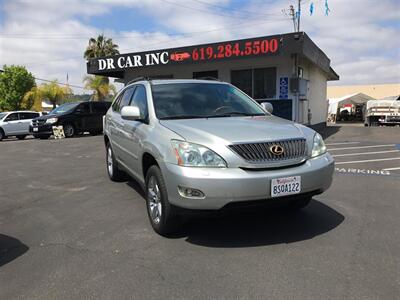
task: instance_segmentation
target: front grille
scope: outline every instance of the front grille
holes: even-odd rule
[[[292,163],[300,162],[305,158],[306,152],[306,139],[291,139],[289,140],[284,140],[267,142],[253,143],[243,143],[231,145],[229,146],[233,151],[244,159],[249,162],[254,163],[284,162],[289,161]],[[271,149],[274,146],[279,146],[283,149],[283,153],[279,155],[274,153]]]
[[[45,124],[46,120],[32,120],[32,125],[35,126],[39,126]]]

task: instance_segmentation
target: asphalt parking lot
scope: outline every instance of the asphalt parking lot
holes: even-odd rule
[[[310,205],[302,212],[291,214],[281,210],[267,210],[197,218],[185,226],[180,234],[172,238],[163,238],[153,232],[147,218],[144,200],[135,182],[115,183],[109,181],[105,170],[103,141],[101,136],[58,140],[9,140],[0,143],[0,299],[87,299],[202,298],[245,299],[400,299],[400,128],[367,128],[351,126],[329,127],[325,134],[327,146],[337,162],[332,187],[325,193],[315,197]]]

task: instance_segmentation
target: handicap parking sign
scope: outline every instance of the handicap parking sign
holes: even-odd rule
[[[280,85],[279,92],[279,98],[282,99],[288,99],[288,88],[289,78],[287,77],[281,77],[279,81],[279,87]]]

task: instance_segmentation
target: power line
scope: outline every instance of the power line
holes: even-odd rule
[[[83,89],[85,89],[84,87],[70,84],[66,83],[58,82],[58,81],[55,83],[62,85],[72,87]],[[47,82],[53,83],[55,81],[53,80],[49,80],[36,77],[33,78],[36,80]]]
[[[218,8],[234,12],[237,12],[244,13],[251,16],[257,15],[260,16],[269,16],[280,15],[280,13],[267,13],[267,14],[251,11],[241,9],[237,9],[229,7],[225,7],[220,5],[214,4],[199,0],[191,0],[194,1],[210,7]]]

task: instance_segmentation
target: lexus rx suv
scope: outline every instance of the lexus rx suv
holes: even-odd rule
[[[5,138],[12,136],[16,136],[19,139],[23,139],[30,134],[29,129],[32,119],[39,117],[42,113],[31,111],[15,111],[11,112],[6,112],[0,113],[0,142]]]
[[[33,119],[29,131],[36,137],[42,139],[48,139],[53,133],[53,126],[63,126],[65,137],[70,138],[80,133],[87,132],[94,134],[101,134],[103,129],[102,119],[111,104],[110,102],[74,102],[72,103],[66,103],[61,105],[53,110],[49,114]]]
[[[224,82],[204,80],[138,80],[129,84],[118,94],[103,120],[107,171],[111,180],[119,182],[127,172],[144,188],[149,219],[154,230],[161,235],[168,234],[179,228],[181,208],[193,210],[218,210],[228,206],[252,203],[286,203],[293,208],[302,208],[310,202],[312,196],[324,192],[331,184],[335,161],[327,151],[322,137],[312,129],[274,116],[270,113],[267,104],[263,107],[236,87]]]

